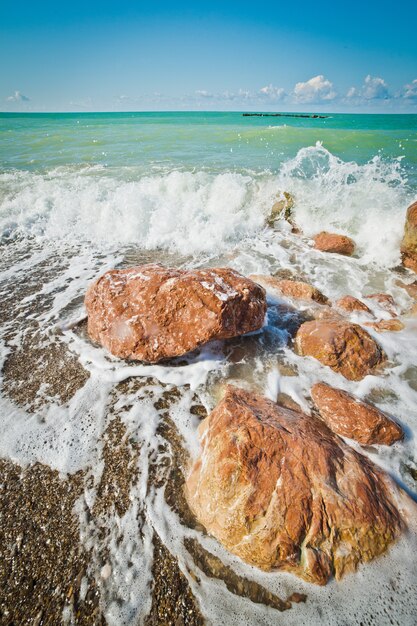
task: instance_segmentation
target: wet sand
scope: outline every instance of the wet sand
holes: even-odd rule
[[[2,487],[0,525],[0,624],[96,624],[199,625],[206,622],[208,597],[218,601],[217,617],[229,606],[232,615],[247,613],[254,624],[275,624],[283,611],[289,623],[306,623],[303,608],[313,602],[313,593],[293,577],[284,577],[279,583],[231,559],[216,547],[190,512],[182,491],[198,424],[222,392],[225,381],[238,381],[250,388],[260,387],[273,363],[285,380],[296,380],[298,366],[286,357],[285,345],[303,321],[311,316],[309,310],[297,311],[283,303],[269,306],[269,326],[261,334],[230,340],[217,347],[222,360],[227,360],[227,373],[214,373],[206,385],[193,390],[189,384],[177,385],[147,376],[121,376],[118,382],[113,376],[119,365],[109,360],[97,374],[89,361],[96,353],[86,334],[85,322],[79,319],[85,285],[106,266],[99,252],[83,260],[86,270],[72,274],[71,263],[78,253],[74,249],[65,255],[45,252],[34,243],[33,247],[14,244],[4,248],[3,269],[6,273],[0,287],[4,350],[2,386],[4,420],[11,453],[0,461]],[[116,262],[121,266],[155,259],[153,254],[130,250]],[[289,387],[281,389],[279,401],[293,408],[299,407]],[[402,464],[410,489],[415,483],[414,459]],[[88,349],[84,361],[77,352],[77,341]],[[167,256],[166,262],[185,264],[184,258]],[[283,267],[276,275],[287,278],[290,272]],[[188,362],[180,360],[166,367],[177,367]],[[10,277],[6,269],[14,265],[16,269]],[[398,623],[395,611],[388,618]],[[255,367],[262,360],[264,370]]]

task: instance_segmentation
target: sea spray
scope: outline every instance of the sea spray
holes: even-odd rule
[[[86,168],[60,167],[46,173],[22,172],[0,174],[4,188],[0,214],[0,231],[4,237],[21,236],[35,236],[55,240],[91,242],[95,245],[135,245],[143,249],[166,249],[184,254],[213,253],[249,244],[253,238],[262,237],[268,215],[277,193],[288,190],[295,198],[294,220],[307,237],[325,229],[346,233],[355,239],[362,264],[375,262],[388,268],[398,263],[405,208],[413,196],[407,184],[407,177],[400,160],[385,160],[377,156],[364,165],[344,161],[334,156],[320,144],[299,151],[296,157],[284,163],[277,172],[240,173],[236,172],[211,173],[207,171],[170,171],[147,176],[129,169],[129,180],[124,180],[117,168],[90,167]]]

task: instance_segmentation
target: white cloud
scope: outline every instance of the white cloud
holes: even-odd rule
[[[228,100],[247,100],[253,97],[253,95],[249,90],[241,89],[240,89],[236,92],[235,92],[226,91],[222,94],[221,95]]]
[[[193,95],[187,97],[201,102],[201,100],[210,100],[216,104],[224,103],[225,104],[231,103],[244,106],[249,105],[255,106],[266,105],[272,105],[287,98],[287,95],[284,89],[270,84],[256,90],[250,90],[241,88],[237,90],[226,90],[219,92],[213,92],[201,89],[195,91]]]
[[[196,90],[193,94],[198,98],[210,99],[221,100],[228,100],[232,101],[239,100],[246,100],[252,98],[253,94],[247,90],[240,89],[237,91],[231,91],[227,90],[223,92],[210,92],[206,90]]]
[[[333,83],[327,79],[322,75],[318,75],[305,82],[299,82],[295,85],[294,90],[295,101],[302,103],[316,103],[324,101],[330,101],[335,99],[337,95],[333,87]]]
[[[206,90],[196,90],[195,93],[198,97],[207,98],[213,98],[214,96],[214,94]]]
[[[263,87],[259,90],[260,97],[266,97],[272,100],[277,101],[285,99],[286,94],[284,88],[276,87],[271,84]]]
[[[16,90],[13,95],[7,97],[6,100],[10,102],[27,102],[31,99],[30,98],[22,94],[20,91]]]
[[[183,95],[170,96],[156,92],[152,94],[143,94],[135,97],[124,95],[115,96],[114,99],[121,108],[138,106],[178,107],[185,108],[191,104],[200,109],[205,107],[209,109],[223,108],[227,110],[232,108],[246,110],[277,110],[288,105],[289,110],[300,110],[302,103],[313,110],[319,106],[334,107],[336,111],[342,106],[361,107],[365,110],[377,109],[382,110],[388,106],[392,108],[394,104],[401,106],[417,103],[417,78],[405,85],[395,93],[391,93],[387,83],[382,77],[367,75],[360,86],[352,86],[342,92],[338,93],[333,83],[323,75],[317,75],[304,82],[297,82],[292,90],[287,90],[272,83],[268,83],[261,87],[250,89],[241,88],[218,91],[212,91],[202,88]],[[84,108],[81,103],[77,107]],[[91,102],[85,105],[93,106]]]
[[[366,100],[375,99],[386,99],[390,98],[390,94],[388,88],[388,86],[384,79],[380,77],[372,77],[371,75],[367,75],[364,81],[363,88],[362,86],[361,94]]]
[[[380,101],[393,99],[394,97],[389,91],[388,83],[381,77],[374,77],[367,74],[361,87],[357,88],[352,86],[348,91],[346,95],[347,100],[348,100],[354,104],[370,104],[371,101]]]
[[[404,90],[403,97],[409,99],[416,99],[417,101],[417,79],[415,79],[409,84],[405,85]]]
[[[346,95],[347,98],[354,98],[358,96],[359,95],[358,90],[354,87],[350,87]]]
[[[77,101],[71,101],[69,102],[69,106],[76,109],[87,110],[94,110],[94,105],[93,101],[91,97],[87,97],[87,98]]]

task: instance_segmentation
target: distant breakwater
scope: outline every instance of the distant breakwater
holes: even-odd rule
[[[299,118],[322,119],[327,119],[329,116],[318,115],[314,114],[308,115],[310,114],[295,114],[273,113],[243,113],[242,116],[249,117],[284,117]]]

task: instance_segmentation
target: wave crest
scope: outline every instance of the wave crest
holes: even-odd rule
[[[275,195],[280,191],[289,191],[295,198],[295,220],[308,237],[323,229],[349,234],[355,239],[364,262],[378,261],[384,264],[395,264],[399,259],[399,243],[402,232],[405,208],[412,198],[400,160],[384,160],[378,155],[366,164],[342,161],[319,143],[300,150],[296,156],[282,165],[278,173],[265,172],[260,174],[231,172],[222,173],[175,171],[150,175],[136,174],[132,168],[109,169],[93,167],[83,169],[59,168],[44,174],[25,171],[1,174],[3,193],[0,208],[0,228],[3,236],[37,236],[55,240],[91,241],[97,244],[133,244],[145,249],[163,248],[190,254],[221,251],[238,245],[245,240],[260,236]]]

